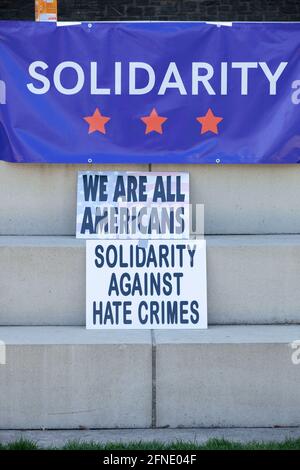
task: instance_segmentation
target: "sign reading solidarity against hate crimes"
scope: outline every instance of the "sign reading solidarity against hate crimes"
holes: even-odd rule
[[[88,171],[78,173],[77,200],[77,222],[76,237],[81,238],[135,238],[139,239],[160,238],[189,238],[189,173],[121,172],[100,172]]]
[[[299,163],[299,146],[300,62],[298,58],[300,45],[300,23],[235,23],[223,25],[200,23],[78,23],[71,25],[47,22],[0,21],[0,114],[1,126],[0,133],[1,159],[13,162],[87,163]]]
[[[207,328],[206,267],[205,240],[166,240],[162,241],[142,240],[106,241],[87,240],[86,267],[86,325],[88,329],[146,329]]]

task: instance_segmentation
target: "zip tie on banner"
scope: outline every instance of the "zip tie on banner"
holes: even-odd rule
[[[218,22],[208,21],[204,23],[209,24],[216,25],[218,27],[224,26],[227,27],[231,27],[233,26],[233,22]]]
[[[58,27],[71,26],[80,25],[83,23],[81,22],[74,22],[62,21],[58,21],[57,23],[56,21],[56,26]]]

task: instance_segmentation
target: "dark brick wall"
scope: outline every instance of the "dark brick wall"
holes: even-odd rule
[[[275,1],[271,0],[256,0],[252,1],[246,0],[225,1],[213,0],[59,0],[59,20],[114,20],[118,21],[129,20],[199,20],[224,21],[228,20],[243,21],[300,21],[300,1],[292,0]],[[34,19],[34,0],[0,0],[0,19]]]

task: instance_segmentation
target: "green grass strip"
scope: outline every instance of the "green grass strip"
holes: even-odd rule
[[[210,439],[204,444],[200,444],[189,442],[178,441],[166,444],[157,441],[143,442],[115,443],[108,443],[104,444],[91,441],[91,442],[70,441],[63,446],[58,448],[54,447],[49,447],[50,450],[104,450],[108,451],[119,450],[149,450],[153,451],[160,450],[178,450],[182,451],[197,450],[300,450],[300,439],[291,439],[280,443],[276,442],[264,443],[252,442],[245,444],[219,439]],[[38,446],[35,442],[25,439],[21,439],[8,444],[0,444],[0,450],[47,450]]]

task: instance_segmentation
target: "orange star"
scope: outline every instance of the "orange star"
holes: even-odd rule
[[[101,115],[101,113],[97,107],[92,116],[88,116],[83,118],[89,125],[89,127],[88,134],[98,131],[101,133],[105,134],[106,132],[105,125],[111,118]]]
[[[211,109],[212,108],[209,108],[205,116],[198,117],[196,118],[199,123],[200,121],[201,127],[201,134],[203,134],[210,131],[216,134],[218,134],[218,125],[223,119],[222,117],[218,117],[214,115]]]
[[[153,131],[158,133],[161,134],[163,133],[162,126],[162,124],[168,119],[165,117],[159,116],[156,111],[154,107],[149,116],[142,117],[141,119],[146,125],[145,135]]]

